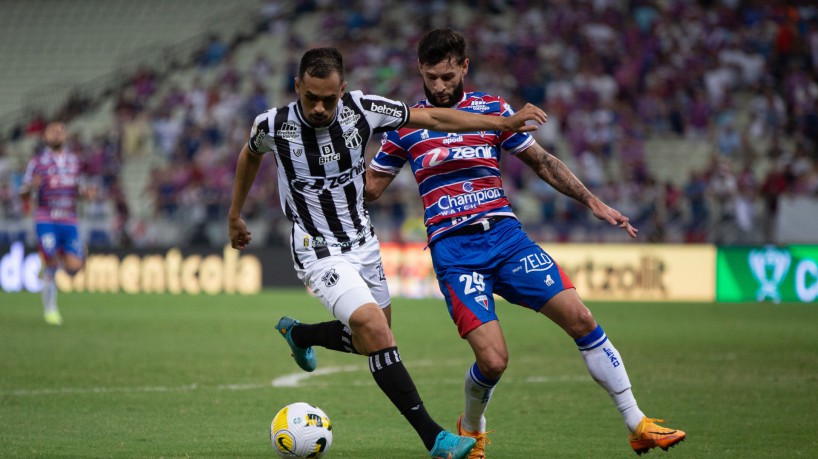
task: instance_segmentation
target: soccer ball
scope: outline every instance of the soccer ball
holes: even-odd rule
[[[272,446],[281,458],[319,458],[330,449],[332,441],[332,427],[328,416],[318,407],[302,402],[297,402],[284,407],[274,416],[270,429],[270,435]]]

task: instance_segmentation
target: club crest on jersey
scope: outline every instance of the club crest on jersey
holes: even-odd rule
[[[485,295],[479,295],[474,298],[474,299],[477,303],[487,310],[489,309],[488,297]]]
[[[343,133],[346,148],[353,149],[358,148],[362,143],[362,139],[357,128],[353,128]]]
[[[448,158],[449,154],[449,149],[445,147],[440,148],[435,148],[426,152],[423,157],[422,160],[423,167],[434,167],[444,162]]]
[[[421,132],[421,138],[422,140],[426,140],[430,138],[430,136],[428,130],[429,129],[423,129]]]
[[[335,270],[336,269],[332,268],[322,276],[321,280],[323,281],[326,287],[331,287],[337,284],[340,276]]]
[[[283,123],[277,132],[276,135],[281,138],[290,141],[298,139],[299,132],[298,134],[299,129],[298,125],[292,121],[288,121]]]
[[[360,119],[360,115],[356,114],[351,108],[345,106],[342,109],[338,117],[339,123],[343,126],[356,125],[359,119]]]

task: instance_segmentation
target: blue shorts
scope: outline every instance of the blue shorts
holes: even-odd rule
[[[36,222],[36,230],[39,243],[39,251],[45,260],[52,260],[59,255],[68,254],[72,255],[80,259],[84,258],[84,250],[78,233],[78,229],[76,224],[50,222]]]
[[[441,238],[431,246],[431,256],[441,291],[446,300],[449,311],[462,337],[480,325],[497,319],[493,294],[497,294],[514,304],[538,311],[557,293],[574,287],[569,278],[549,255],[526,235],[519,221],[513,218],[505,218],[496,222],[488,231],[469,234],[455,234]]]

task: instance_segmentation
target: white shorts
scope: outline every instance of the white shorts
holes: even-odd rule
[[[316,295],[324,306],[340,321],[349,326],[349,318],[356,309],[367,303],[375,303],[384,308],[390,305],[391,301],[380,255],[380,246],[377,238],[373,236],[362,246],[357,246],[348,252],[305,263],[303,269],[296,264],[296,274]],[[344,297],[349,292],[352,297]],[[337,301],[344,296],[343,302]]]

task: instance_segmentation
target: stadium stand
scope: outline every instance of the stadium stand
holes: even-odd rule
[[[768,5],[755,1],[674,2],[554,1],[418,2],[350,1],[341,10],[328,1],[291,2],[92,2],[36,2],[69,19],[37,43],[41,22],[26,2],[14,2],[1,24],[32,24],[14,29],[18,40],[40,44],[10,49],[5,39],[0,47],[2,59],[54,76],[48,59],[94,62],[65,66],[106,73],[99,82],[119,78],[110,91],[64,101],[47,116],[71,114],[75,148],[86,153],[90,169],[100,172],[104,186],[123,190],[118,203],[113,198],[104,207],[111,222],[106,243],[130,243],[138,245],[224,244],[224,220],[236,154],[256,113],[291,100],[294,67],[303,50],[315,45],[337,45],[344,51],[351,86],[409,102],[423,97],[412,45],[425,28],[452,25],[468,35],[472,62],[467,85],[504,96],[518,107],[524,100],[543,105],[549,114],[549,125],[537,133],[538,140],[566,162],[597,193],[632,217],[643,241],[740,243],[781,242],[765,222],[774,220],[779,197],[795,195],[814,202],[818,186],[818,8],[804,0]],[[505,180],[516,210],[535,238],[566,241],[621,241],[619,234],[592,220],[588,213],[537,182],[519,162],[504,158]],[[0,150],[6,197],[4,219],[15,220],[13,174],[36,147],[40,113],[34,96],[20,100],[11,123],[0,117]],[[396,190],[370,208],[383,240],[410,240],[423,238],[413,184],[405,176],[394,183]],[[286,240],[287,232],[279,207],[271,166],[252,194],[250,218],[260,239],[276,244]],[[174,52],[148,63],[131,58],[142,49],[175,45]],[[3,70],[0,79],[11,86],[48,83],[18,80],[24,72]],[[85,8],[108,10],[83,26]],[[0,93],[51,94],[49,86]],[[123,28],[99,26],[99,16],[113,23],[128,18]],[[175,34],[163,35],[164,25],[185,22]],[[26,230],[4,225],[9,240]],[[104,41],[76,30],[108,32]],[[58,47],[46,46],[54,39],[67,43]],[[76,88],[65,84],[65,95]]]

